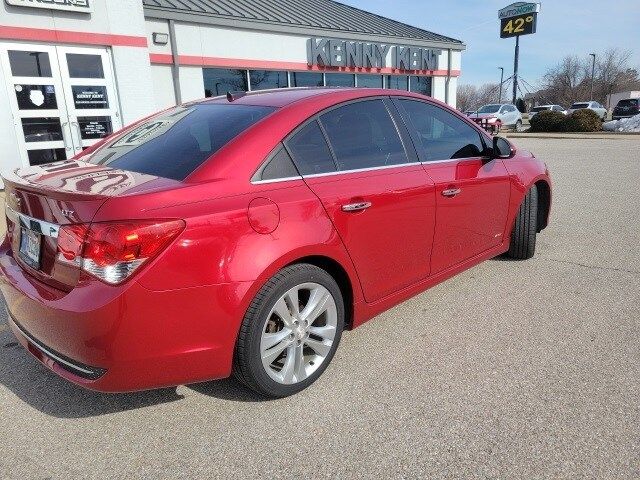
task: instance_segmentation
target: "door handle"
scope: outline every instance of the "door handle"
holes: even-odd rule
[[[460,193],[461,193],[461,189],[459,188],[449,188],[442,191],[441,194],[446,197],[454,197]]]
[[[351,212],[362,211],[367,209],[372,206],[372,202],[363,201],[365,202],[360,202],[349,204],[344,205],[341,207],[343,212]]]
[[[69,142],[67,139],[65,134],[69,125],[68,121],[61,124],[62,130],[62,138],[63,142],[65,145],[65,150],[68,151],[72,150],[73,141]],[[68,133],[71,133],[70,129]]]
[[[71,122],[72,127],[74,125],[76,129],[78,136],[78,144],[76,147],[77,152],[82,150],[82,133],[78,122],[74,121],[75,122]]]

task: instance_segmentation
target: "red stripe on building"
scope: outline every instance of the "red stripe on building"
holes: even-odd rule
[[[320,67],[316,65],[310,66],[305,63],[299,62],[285,62],[265,60],[251,60],[216,57],[210,57],[179,55],[178,60],[180,65],[191,66],[250,69],[287,70],[330,72],[368,73],[389,74],[410,74],[436,76],[447,76],[448,70],[418,71],[408,71],[400,70],[388,67],[382,68],[370,68]],[[151,63],[169,65],[173,63],[173,55],[169,54],[150,54],[150,59]],[[451,76],[456,77],[460,75],[460,70],[451,70]]]
[[[55,43],[65,43],[87,45],[114,46],[143,47],[147,47],[147,37],[145,37],[111,34],[106,34],[59,30],[5,26],[0,26],[0,39],[32,41]]]

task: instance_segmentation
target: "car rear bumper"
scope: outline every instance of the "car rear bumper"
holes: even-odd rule
[[[620,115],[622,114],[614,114],[612,117],[613,120],[617,120],[626,118],[630,118],[638,114]]]
[[[16,263],[7,249],[0,248],[0,289],[6,301],[10,327],[20,343],[42,363],[57,374],[81,386],[98,391],[117,392],[151,389],[223,378],[230,375],[236,336],[243,313],[242,300],[251,284],[246,282],[166,291],[152,291],[133,281],[116,287],[94,280],[85,280],[70,292],[61,292],[43,284],[26,273]]]

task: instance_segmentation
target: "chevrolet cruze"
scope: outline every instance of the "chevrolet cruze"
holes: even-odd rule
[[[537,233],[547,226],[551,200],[550,178],[544,163],[500,137],[491,137],[467,118],[434,99],[400,90],[311,88],[228,95],[182,105],[147,118],[111,136],[71,160],[20,169],[4,178],[8,230],[0,249],[0,287],[6,301],[10,327],[22,345],[53,372],[83,387],[108,392],[142,390],[234,376],[258,393],[275,398],[293,394],[313,383],[331,362],[344,329],[352,329],[390,307],[482,261],[501,254],[520,260],[533,257]]]

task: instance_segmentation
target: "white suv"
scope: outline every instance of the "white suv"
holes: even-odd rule
[[[490,124],[499,120],[502,126],[514,128],[517,131],[521,131],[523,123],[521,114],[514,104],[490,104],[483,106],[474,114],[469,117],[480,124],[482,120],[486,120]]]
[[[607,115],[607,109],[602,106],[602,105],[595,101],[589,101],[587,102],[577,102],[571,105],[570,109],[568,110],[569,114],[579,110],[588,109],[593,111],[605,122]]]

